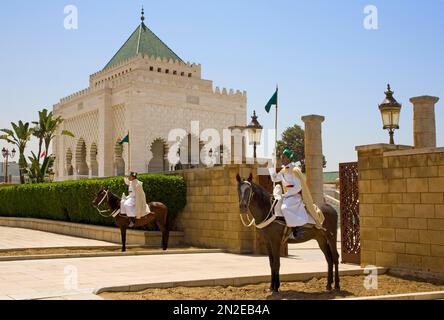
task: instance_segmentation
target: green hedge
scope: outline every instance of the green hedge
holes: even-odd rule
[[[0,216],[13,217],[27,217],[106,226],[114,226],[113,218],[108,219],[100,216],[92,206],[92,202],[103,187],[107,187],[114,193],[120,197],[123,192],[127,193],[128,189],[121,176],[112,178],[59,182],[55,183],[22,185],[10,187],[0,188]],[[161,202],[168,206],[171,226],[177,215],[186,206],[186,186],[182,177],[151,174],[139,175],[138,179],[144,183],[144,188],[149,202]]]

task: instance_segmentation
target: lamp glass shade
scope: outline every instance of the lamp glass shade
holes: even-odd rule
[[[4,158],[5,156],[5,159],[7,155],[7,151],[4,147],[2,150],[2,154]]]
[[[393,110],[392,113],[392,122],[393,126],[396,126],[394,127],[399,128],[400,111],[399,109],[397,110]]]
[[[248,128],[248,134],[249,144],[252,145],[256,144],[256,145],[260,144],[262,135],[262,129],[258,128],[250,128],[252,127]]]
[[[399,108],[381,108],[381,112],[384,129],[390,129],[399,128],[400,110]]]
[[[12,151],[12,158],[14,158],[16,154],[16,150],[14,148]]]

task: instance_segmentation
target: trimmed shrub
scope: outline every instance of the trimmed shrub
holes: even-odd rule
[[[97,213],[96,209],[91,206],[99,191],[105,187],[120,197],[123,193],[128,191],[128,187],[124,182],[122,176],[113,178],[85,180],[23,185],[0,188],[0,216],[37,218],[106,226],[113,226],[115,221],[111,218],[104,218]],[[169,176],[153,174],[148,174],[137,177],[143,183],[148,202],[162,202],[169,208],[169,222],[171,227],[177,215],[186,206],[186,187],[183,178],[178,176]]]

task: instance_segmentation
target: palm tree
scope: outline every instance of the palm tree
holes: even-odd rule
[[[39,121],[32,123],[36,125],[33,131],[34,136],[39,140],[39,151],[37,156],[34,154],[29,158],[32,164],[32,171],[35,178],[36,182],[43,182],[47,172],[50,170],[54,161],[54,157],[50,156],[49,151],[50,145],[55,136],[58,129],[64,120],[60,116],[54,119],[54,114],[46,109],[41,110],[43,111],[39,111]],[[74,135],[69,131],[63,130],[60,135],[74,137]],[[40,167],[40,158],[44,158],[42,166]],[[43,144],[45,148],[44,155],[42,152]],[[35,172],[39,172],[36,176]],[[49,161],[51,157],[51,161]]]
[[[42,148],[44,140],[46,128],[46,124],[48,119],[48,112],[45,108],[43,111],[39,111],[39,121],[35,122],[31,122],[35,125],[33,132],[33,135],[38,139],[39,143],[39,147],[37,156],[39,160],[42,154]]]
[[[0,139],[8,142],[8,143],[16,145],[19,151],[19,162],[20,178],[21,184],[25,184],[24,176],[27,166],[27,162],[25,156],[25,152],[26,146],[30,139],[32,135],[34,130],[31,128],[29,123],[24,123],[21,121],[19,121],[18,124],[11,122],[12,130],[8,129],[4,129],[0,130],[0,132],[6,133],[4,135],[0,135]]]

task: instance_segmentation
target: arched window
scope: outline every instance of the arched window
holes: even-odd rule
[[[78,176],[89,176],[89,169],[86,161],[87,151],[85,140],[81,139],[78,142],[76,150],[76,172]]]
[[[148,165],[148,172],[153,173],[157,173],[164,172],[168,171],[169,167],[168,163],[167,154],[168,147],[164,140],[162,139],[157,139],[151,144],[151,148],[152,158]]]

